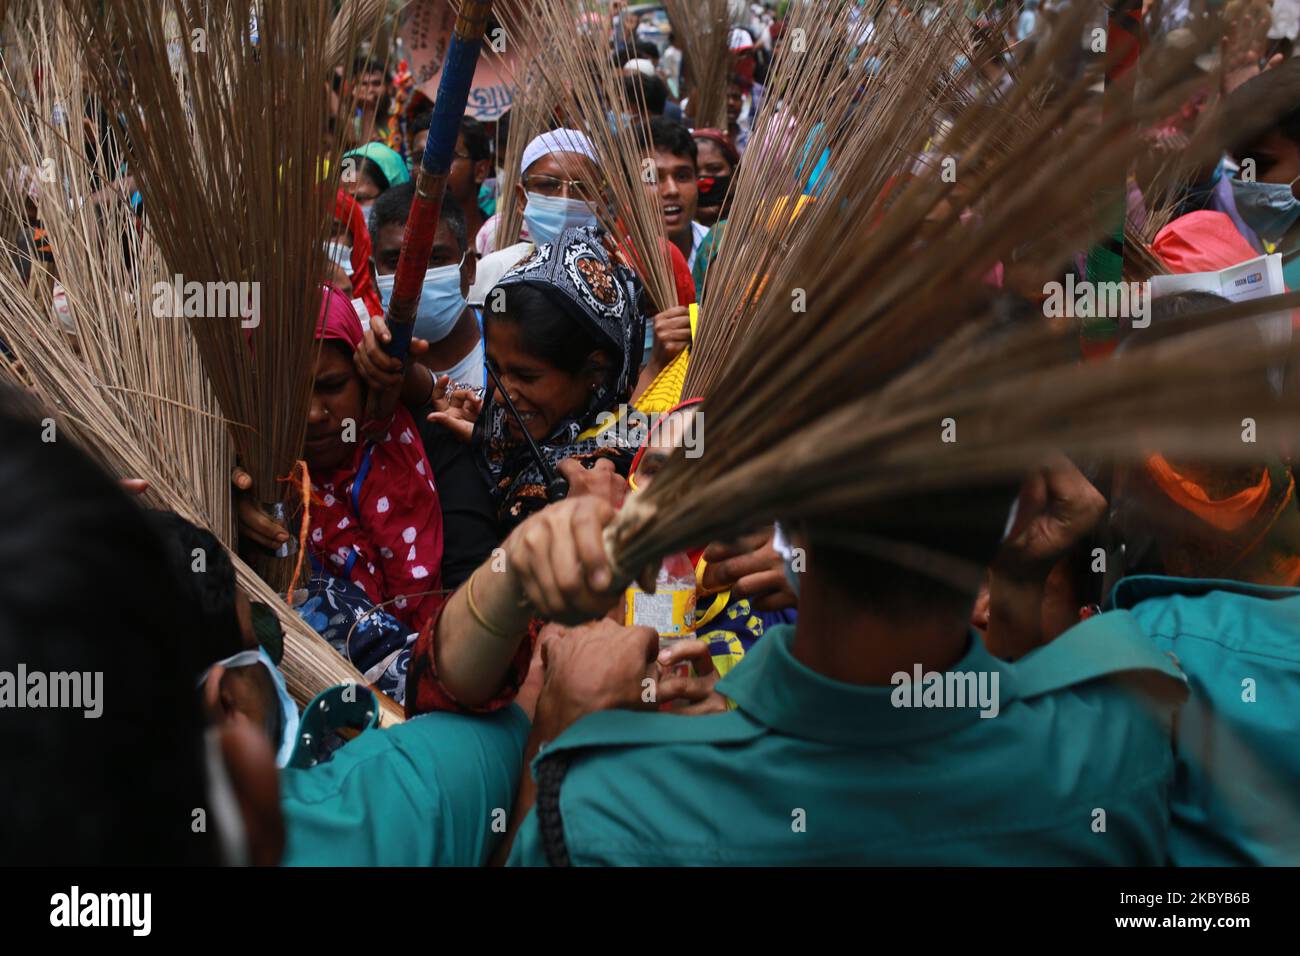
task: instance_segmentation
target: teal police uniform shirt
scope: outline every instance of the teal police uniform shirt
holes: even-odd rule
[[[1190,699],[1178,717],[1176,737],[1177,770],[1172,803],[1170,862],[1179,865],[1300,865],[1300,674],[1300,590],[1249,585],[1237,582],[1138,576],[1118,582],[1111,603],[1130,612],[1158,647],[1174,654],[1190,682]]]
[[[287,832],[283,865],[404,866],[483,865],[503,835],[517,790],[530,723],[521,709],[514,705],[489,715],[425,714],[390,728],[368,730],[335,752],[331,760],[310,768],[281,771],[281,803]]]
[[[998,716],[981,718],[979,708],[902,708],[890,702],[896,687],[863,687],[832,681],[792,657],[793,627],[775,627],[716,688],[739,707],[727,714],[698,716],[611,711],[586,716],[544,749],[533,764],[539,795],[512,848],[510,863],[524,865],[810,865],[1161,864],[1165,861],[1173,764],[1170,722],[1186,693],[1185,681],[1169,656],[1158,650],[1125,611],[1092,617],[1014,664],[996,660],[976,638],[953,671],[998,676]]]

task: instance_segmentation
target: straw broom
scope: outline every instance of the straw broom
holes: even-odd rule
[[[295,464],[300,459],[317,350],[315,335],[325,263],[319,251],[328,235],[337,171],[321,182],[323,127],[328,108],[326,42],[331,22],[328,0],[256,5],[258,41],[250,39],[250,6],[241,0],[66,0],[101,93],[126,120],[126,160],[147,200],[146,221],[174,275],[208,290],[237,289],[255,302],[255,315],[210,315],[186,302],[185,313],[225,417],[239,425],[231,430],[241,464],[252,475],[256,497],[269,512],[278,505],[293,509]],[[294,570],[293,560],[267,559],[258,568],[276,588],[285,588]]]
[[[608,184],[613,207],[594,210],[602,225],[620,241],[630,264],[643,281],[653,308],[657,311],[677,304],[673,272],[655,188],[655,172],[647,136],[648,115],[643,101],[629,101],[622,72],[611,59],[606,31],[591,28],[591,22],[605,22],[603,5],[592,0],[555,0],[532,7],[532,15],[510,20],[508,29],[536,51],[536,65],[563,124],[583,130],[591,139],[598,158],[597,166]]]
[[[684,394],[702,396],[730,357],[736,336],[743,333],[767,288],[799,287],[790,272],[797,261],[790,254],[806,242],[842,226],[837,222],[839,203],[859,194],[882,194],[891,178],[904,174],[915,141],[936,134],[945,114],[961,105],[956,80],[949,75],[949,66],[966,43],[964,18],[942,12],[925,28],[905,29],[882,17],[879,29],[891,42],[877,46],[872,60],[859,49],[851,31],[852,2],[793,8],[785,37],[807,37],[806,43],[785,42],[779,47],[769,72],[767,92],[751,133],[750,144],[731,193],[730,213],[702,292],[698,337],[691,354]],[[834,169],[812,182],[815,166],[823,152],[864,157],[851,177]]]
[[[890,500],[1016,479],[1051,450],[1117,461],[1137,460],[1153,450],[1214,460],[1257,461],[1265,449],[1242,441],[1241,409],[1257,418],[1261,445],[1278,447],[1300,426],[1300,404],[1274,396],[1263,371],[1287,352],[1262,346],[1239,326],[1218,327],[1096,363],[1065,361],[1062,333],[1046,322],[992,335],[987,288],[979,280],[996,261],[1028,246],[1044,277],[1071,252],[1096,238],[1097,224],[1085,197],[1129,167],[1139,149],[1139,131],[1185,94],[1189,57],[1170,56],[1166,68],[1140,103],[1117,83],[1115,105],[1097,127],[1070,112],[1079,95],[1061,97],[1049,112],[1023,113],[1034,90],[1015,90],[999,107],[1019,119],[989,130],[987,112],[962,110],[942,148],[963,157],[958,177],[981,202],[982,217],[961,224],[954,209],[938,236],[918,249],[911,239],[950,184],[919,177],[874,221],[875,195],[850,196],[838,214],[841,227],[796,250],[794,271],[809,292],[808,320],[791,314],[789,287],[769,290],[706,401],[708,446],[697,460],[675,453],[647,492],[632,495],[606,536],[615,565],[631,573],[666,553],[776,519],[801,519],[817,538],[888,557],[898,554],[874,529],[891,521]],[[1300,300],[1294,294],[1226,309],[1234,317],[1277,311]],[[872,155],[836,156],[837,170],[852,180]],[[964,530],[958,515],[944,525],[955,536]],[[957,430],[953,443],[941,439],[949,419]],[[1022,82],[1039,79],[1031,68]]]
[[[180,321],[158,321],[151,313],[153,283],[165,280],[166,269],[155,243],[139,234],[122,179],[114,179],[116,160],[110,141],[88,162],[82,116],[98,114],[98,103],[83,96],[83,76],[78,52],[62,11],[35,8],[27,25],[13,24],[28,72],[6,71],[0,82],[0,161],[8,170],[33,169],[38,180],[37,214],[49,237],[55,264],[33,263],[31,279],[24,284],[12,256],[3,261],[3,280],[17,305],[6,311],[4,339],[23,356],[29,380],[51,406],[75,409],[81,393],[60,390],[60,382],[94,383],[98,398],[117,411],[108,417],[126,431],[126,445],[159,453],[157,494],[179,496],[226,545],[234,542],[229,482],[232,457],[229,437],[187,327]],[[52,294],[57,271],[76,338],[68,339],[55,314]],[[84,413],[74,416],[93,436],[100,423]],[[6,192],[3,203],[20,208],[27,195]]]
[[[329,30],[326,40],[325,60],[330,66],[350,65],[351,54],[357,49],[359,39],[375,39],[381,26],[388,5],[386,0],[343,0]]]
[[[228,545],[233,539],[229,478],[233,455],[231,433],[247,427],[226,418],[204,371],[198,343],[190,327],[180,319],[160,320],[152,315],[154,281],[166,280],[169,270],[150,235],[138,236],[125,193],[102,195],[97,202],[68,202],[91,194],[80,137],[82,77],[74,72],[85,58],[83,50],[70,41],[66,22],[56,30],[33,14],[41,29],[33,34],[28,48],[51,51],[41,70],[46,115],[54,101],[73,119],[72,136],[48,123],[27,127],[12,75],[3,89],[7,120],[0,141],[8,169],[53,159],[65,191],[47,191],[41,208],[77,332],[76,351],[58,323],[41,274],[28,286],[14,269],[0,269],[0,334],[18,354],[22,385],[31,388],[58,417],[60,434],[70,434],[119,477],[142,477],[151,484],[145,500],[209,528]],[[303,704],[323,688],[341,682],[362,682],[361,676],[291,610],[258,575],[236,557],[237,576],[245,593],[274,607],[286,631],[284,670],[291,693]],[[100,156],[97,180],[107,181],[115,157]],[[384,722],[402,719],[399,707],[381,700]]]
[[[499,216],[494,243],[497,251],[519,242],[523,219],[516,195],[516,186],[522,180],[520,168],[524,151],[531,140],[545,131],[551,110],[545,87],[534,75],[526,74],[515,80],[515,93],[510,112],[510,137],[504,152],[501,183],[498,201]]]
[[[687,88],[691,91],[690,114],[697,126],[727,129],[726,104],[731,67],[729,43],[730,21],[728,0],[665,0],[664,4],[674,35],[682,45],[685,72],[690,78]]]
[[[534,51],[526,41],[531,32],[520,28],[523,19],[529,16],[531,8],[517,0],[496,0],[493,16],[502,32],[503,46],[493,43],[483,53],[495,63],[498,75],[504,77],[512,89],[512,100],[509,112],[509,139],[503,152],[500,145],[499,128],[496,145],[500,169],[497,211],[498,218],[493,239],[494,250],[500,250],[519,242],[523,219],[516,198],[516,186],[521,180],[519,168],[527,143],[546,128],[550,109],[541,81],[533,67]]]

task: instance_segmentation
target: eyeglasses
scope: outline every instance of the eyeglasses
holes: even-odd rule
[[[604,181],[595,186],[583,181],[561,179],[545,175],[524,177],[523,182],[526,191],[553,198],[560,197],[577,199],[589,202],[597,202],[607,185]]]

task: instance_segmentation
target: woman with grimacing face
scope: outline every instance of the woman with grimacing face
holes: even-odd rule
[[[400,404],[371,438],[364,433],[367,391],[353,358],[363,339],[361,321],[347,296],[326,285],[318,336],[320,341],[303,451],[311,486],[307,547],[316,567],[358,585],[372,604],[381,604],[406,626],[418,631],[441,604],[440,582],[443,541],[441,507],[430,466],[411,413]],[[240,502],[241,537],[272,549],[290,540],[288,532],[245,496]],[[236,484],[241,490],[249,488],[246,474],[237,471]]]
[[[555,242],[538,245],[530,256],[505,275],[487,297],[484,321],[486,356],[497,380],[476,423],[472,439],[480,470],[492,487],[499,522],[504,532],[547,503],[546,477],[524,434],[526,430],[553,471],[559,472],[559,462],[571,459],[591,468],[604,457],[625,477],[634,449],[619,446],[625,428],[598,433],[599,427],[622,415],[637,375],[644,336],[644,321],[638,307],[639,284],[631,272],[613,261],[602,234],[593,227],[566,229]],[[517,416],[506,407],[507,396]]]

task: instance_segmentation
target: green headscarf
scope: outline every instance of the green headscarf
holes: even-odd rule
[[[390,188],[410,181],[410,176],[405,162],[398,152],[379,142],[372,142],[344,154],[343,160],[353,157],[361,157],[368,158],[375,162],[388,180]]]

